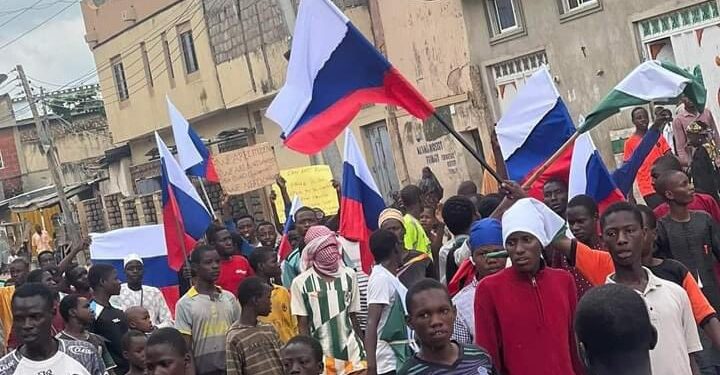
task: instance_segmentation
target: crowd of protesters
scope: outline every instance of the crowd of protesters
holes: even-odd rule
[[[317,208],[303,207],[294,212],[294,227],[286,234],[293,250],[282,260],[278,255],[281,233],[276,211],[272,220],[229,216],[228,198],[222,203],[223,220],[213,224],[189,256],[187,265],[178,275],[182,296],[175,306],[168,306],[160,289],[144,284],[145,264],[135,249],[128,249],[123,263],[124,283],[120,282],[118,270],[109,264],[77,265],[75,257],[89,242],[73,243],[62,257],[56,256],[46,233],[39,227],[32,236],[33,257],[16,257],[9,266],[10,278],[0,290],[1,374],[131,374],[249,374],[253,375],[302,374],[619,375],[720,375],[720,267],[720,210],[717,184],[706,176],[718,176],[712,147],[719,137],[710,113],[697,114],[688,101],[675,119],[669,109],[656,109],[652,125],[648,110],[638,107],[630,113],[636,131],[625,144],[625,164],[611,176],[630,200],[613,203],[602,212],[589,195],[568,196],[568,181],[552,178],[544,184],[542,199],[533,199],[517,182],[505,181],[497,191],[482,195],[473,181],[462,182],[455,196],[448,197],[432,171],[426,167],[418,184],[403,187],[394,203],[382,212],[368,244],[375,263],[367,274],[358,262],[355,243],[338,235],[339,215],[327,216]],[[283,179],[277,179],[282,194],[280,205],[289,213],[290,199]],[[643,204],[637,204],[630,189],[636,181]],[[673,139],[663,138],[663,129],[672,122]],[[703,180],[697,192],[693,182]]]

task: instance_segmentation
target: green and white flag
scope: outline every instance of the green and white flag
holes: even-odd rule
[[[617,113],[623,108],[647,104],[651,102],[666,103],[676,102],[681,95],[685,95],[694,102],[701,111],[705,108],[707,91],[704,85],[699,66],[695,68],[693,73],[669,63],[652,60],[643,63],[636,68],[613,89],[585,119],[578,129],[579,133],[587,132],[609,117]]]

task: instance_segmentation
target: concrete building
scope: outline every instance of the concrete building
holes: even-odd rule
[[[298,1],[258,0],[158,0],[152,1],[128,0],[86,1],[81,4],[87,33],[86,38],[95,58],[110,128],[117,149],[107,153],[111,182],[106,193],[147,194],[158,188],[156,181],[159,172],[156,161],[152,161],[154,144],[152,133],[157,130],[172,145],[164,98],[168,95],[199,134],[210,141],[213,152],[222,152],[257,142],[268,142],[273,146],[281,169],[320,163],[338,165],[342,141],[322,155],[308,157],[283,148],[278,127],[262,115],[284,81],[287,62],[285,55],[289,48],[289,34],[285,14],[294,14]],[[487,127],[482,126],[487,115],[480,85],[471,63],[465,22],[460,0],[433,2],[410,0],[333,0],[353,22],[428,98],[445,118],[482,153],[492,158]],[[461,181],[472,178],[479,182],[482,178],[482,170],[436,121],[421,122],[396,109],[382,106],[367,106],[352,124],[380,188],[386,197],[405,184],[419,181],[422,167],[431,166],[448,192],[453,192]],[[262,190],[242,199],[240,210],[254,214],[265,209],[267,200]]]
[[[108,125],[100,99],[97,85],[87,85],[73,88],[47,92],[42,101],[37,105],[46,122],[47,130],[55,145],[64,183],[68,186],[96,179],[104,172],[96,168],[98,159],[104,155],[105,150],[112,147],[113,143],[109,132]],[[14,119],[13,130],[15,139],[16,155],[20,168],[23,189],[26,192],[52,185],[52,180],[45,155],[42,149],[42,141],[38,136],[35,123],[25,97],[17,97],[12,100]]]
[[[666,59],[684,67],[701,66],[708,89],[708,105],[717,118],[720,114],[718,96],[720,81],[720,19],[717,0],[674,0],[668,1],[632,0],[462,0],[469,39],[472,65],[479,69],[493,119],[497,121],[512,98],[528,77],[542,64],[547,64],[574,118],[587,113],[626,75],[641,62],[650,59]],[[592,133],[607,164],[612,166],[618,154],[622,154],[624,139],[633,131],[629,113],[625,112],[608,120]]]

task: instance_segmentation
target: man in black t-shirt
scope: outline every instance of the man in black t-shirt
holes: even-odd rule
[[[95,320],[92,325],[90,331],[103,337],[109,341],[107,347],[117,367],[115,372],[119,374],[123,374],[128,371],[128,364],[122,353],[122,348],[121,341],[123,336],[128,330],[128,323],[124,312],[111,306],[109,302],[110,297],[120,293],[120,281],[118,278],[117,272],[113,266],[106,264],[96,264],[90,268],[88,276],[89,283],[94,293],[94,299],[90,305],[95,314]]]

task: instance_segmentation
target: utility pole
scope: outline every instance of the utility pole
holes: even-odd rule
[[[49,171],[56,189],[58,199],[62,213],[65,229],[71,244],[75,244],[80,238],[77,228],[73,219],[72,212],[64,190],[64,184],[60,172],[61,170],[53,141],[41,119],[36,106],[36,102],[31,90],[22,65],[17,65],[16,69],[27,99],[36,127],[36,131],[41,144],[41,150],[45,154]]]

